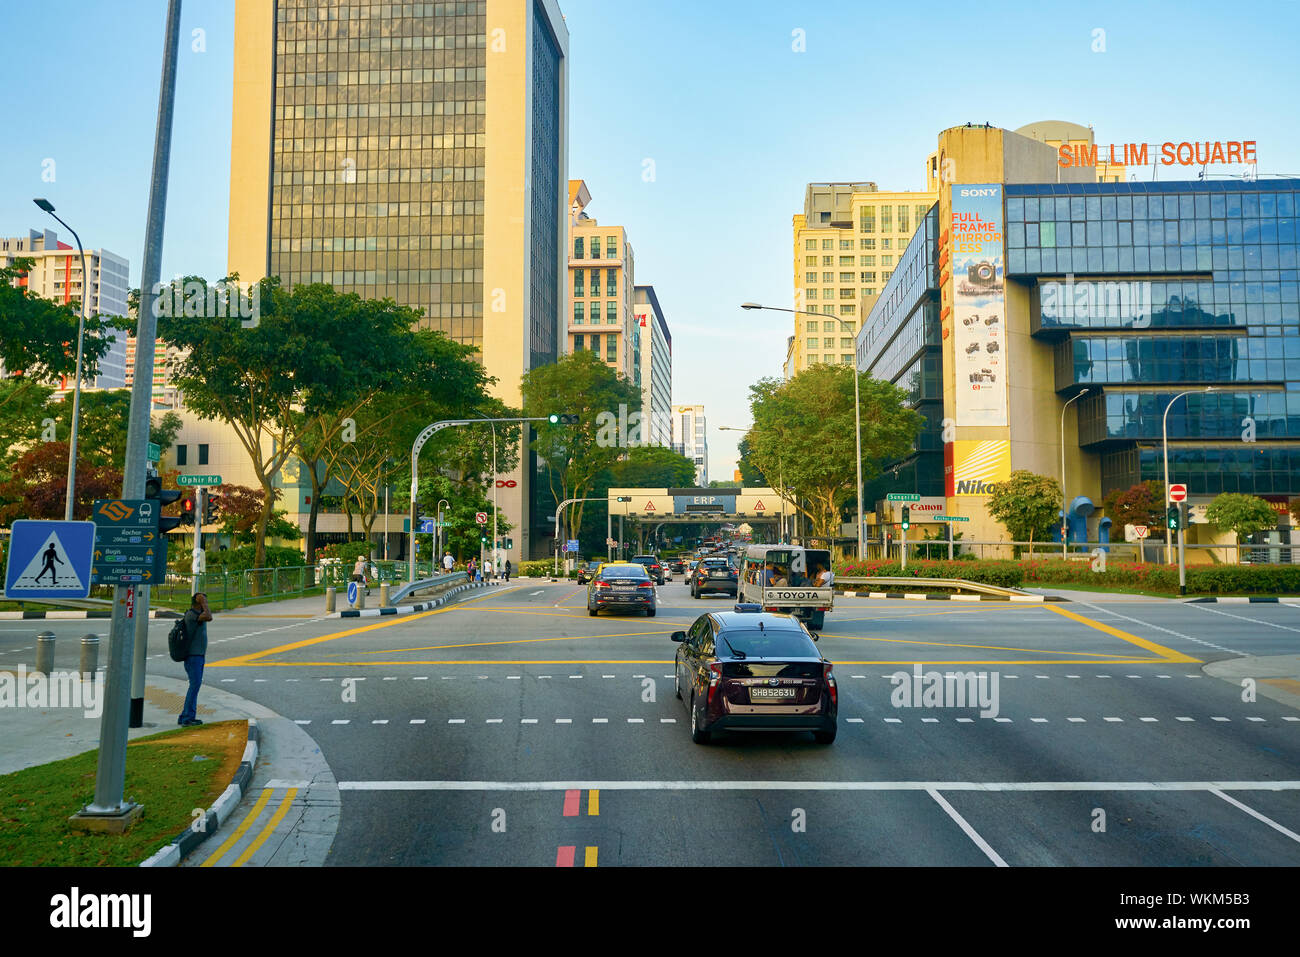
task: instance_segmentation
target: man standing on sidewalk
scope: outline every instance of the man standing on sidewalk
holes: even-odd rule
[[[197,593],[192,596],[192,605],[184,617],[184,627],[189,639],[189,649],[184,665],[189,681],[189,688],[177,723],[182,726],[195,726],[204,723],[196,717],[198,695],[202,682],[206,654],[207,638],[206,623],[213,619],[205,593]]]
[[[444,569],[449,574],[454,568],[455,561],[448,549],[444,555],[442,561]]]

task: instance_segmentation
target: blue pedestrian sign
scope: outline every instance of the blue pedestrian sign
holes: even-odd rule
[[[358,582],[352,581],[347,584],[347,600],[349,605],[355,605],[358,597]]]
[[[37,598],[85,598],[89,595],[96,526],[93,522],[16,520],[11,527],[5,583],[5,596],[12,599]]]

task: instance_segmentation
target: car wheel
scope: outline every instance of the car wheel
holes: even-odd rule
[[[647,609],[647,617],[656,617],[657,609],[653,607]]]
[[[682,695],[680,687],[680,673],[678,668],[675,664],[674,683],[675,695],[678,700],[682,700]]]
[[[588,611],[590,616],[595,617],[598,615],[598,609],[589,607]]]
[[[814,731],[813,734],[817,743],[822,744],[830,744],[834,742],[837,734],[837,727],[833,727],[828,731]]]
[[[697,744],[703,745],[709,743],[711,737],[711,733],[700,728],[694,695],[692,695],[690,706],[690,725],[692,741]]]

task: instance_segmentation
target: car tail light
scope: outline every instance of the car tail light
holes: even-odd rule
[[[835,679],[833,675],[833,668],[832,664],[828,662],[824,662],[824,678],[827,685],[832,703],[837,706],[837,688]]]
[[[722,664],[718,662],[714,662],[709,664],[710,677],[707,702],[711,707],[716,688],[720,682],[722,675]]]
[[[607,589],[611,587],[609,583],[605,581],[598,580],[595,584],[597,589]]]
[[[653,589],[655,585],[651,582],[643,582],[638,585],[638,588],[645,589]]]

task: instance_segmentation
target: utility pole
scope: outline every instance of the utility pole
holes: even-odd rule
[[[145,244],[142,266],[133,387],[128,424],[122,498],[139,499],[144,498],[151,408],[156,327],[155,303],[163,240],[181,13],[181,0],[169,0]],[[123,830],[142,813],[142,806],[123,801],[132,671],[131,662],[135,622],[127,613],[148,618],[148,593],[144,591],[131,610],[128,606],[128,592],[133,586],[115,585],[106,682],[95,787],[93,802],[80,812],[80,818],[104,820],[107,829]],[[89,277],[83,275],[83,299]]]

